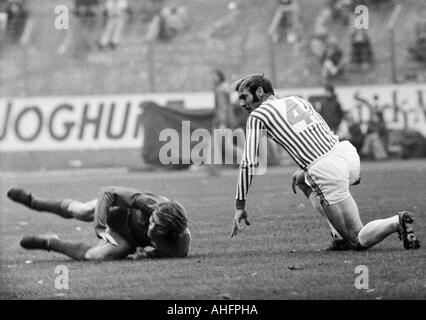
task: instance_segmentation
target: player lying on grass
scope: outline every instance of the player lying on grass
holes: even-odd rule
[[[37,211],[43,211],[53,213],[67,219],[75,219],[88,222],[93,221],[95,233],[101,240],[97,245],[91,246],[84,243],[74,243],[62,241],[52,235],[24,237],[20,243],[24,249],[38,249],[59,252],[77,260],[103,260],[122,259],[136,251],[140,255],[150,258],[160,258],[183,257],[187,256],[191,237],[187,225],[187,219],[184,207],[176,201],[150,193],[119,187],[106,187],[101,190],[97,199],[84,203],[70,199],[60,201],[39,199],[23,189],[10,189],[7,194],[10,199]]]
[[[240,102],[240,106],[250,113],[246,126],[246,143],[240,167],[236,198],[236,208],[231,238],[238,233],[239,223],[243,220],[249,225],[245,208],[248,191],[252,181],[254,171],[259,164],[260,136],[265,134],[286,150],[300,168],[293,177],[293,190],[296,184],[311,201],[315,209],[327,218],[334,239],[332,249],[348,249],[363,250],[378,244],[391,234],[398,233],[406,249],[417,249],[421,245],[416,238],[412,227],[413,219],[411,212],[403,211],[389,218],[371,221],[364,226],[361,221],[357,205],[349,191],[349,186],[360,182],[360,159],[355,148],[349,141],[340,142],[338,138],[308,101],[295,96],[279,99],[275,97],[271,82],[264,75],[256,74],[246,77],[236,82],[235,86]]]

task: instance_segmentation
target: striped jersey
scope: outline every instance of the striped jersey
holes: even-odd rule
[[[246,127],[246,139],[244,152],[242,157],[238,182],[236,198],[238,208],[238,201],[245,201],[255,168],[259,165],[259,152],[261,137],[264,133],[269,138],[284,148],[300,168],[306,170],[309,165],[332,149],[339,139],[330,129],[324,120],[309,102],[299,97],[293,96],[280,99],[271,99],[264,102],[257,108],[251,112],[247,120]]]

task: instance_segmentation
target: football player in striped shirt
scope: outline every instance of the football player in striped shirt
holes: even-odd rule
[[[403,211],[389,218],[371,221],[364,226],[361,221],[357,205],[349,191],[349,186],[360,182],[360,159],[355,148],[349,141],[340,141],[309,102],[297,96],[290,96],[279,100],[275,95],[271,82],[261,74],[253,74],[239,80],[234,84],[237,92],[241,107],[250,113],[246,125],[246,139],[245,148],[241,162],[236,193],[236,207],[231,237],[237,235],[242,219],[249,226],[248,216],[245,206],[250,185],[259,165],[259,150],[261,150],[261,135],[264,134],[284,148],[300,168],[293,176],[293,186],[297,185],[310,200],[316,210],[327,218],[334,238],[334,248],[362,250],[367,249],[382,241],[391,234],[398,233],[406,249],[416,249],[421,246],[412,229],[413,219],[412,213]]]
[[[121,259],[135,253],[134,257],[160,258],[183,257],[187,256],[191,237],[187,225],[187,219],[184,207],[176,201],[147,192],[143,192],[123,187],[106,187],[101,189],[97,199],[84,203],[73,199],[57,200],[49,200],[38,198],[23,189],[10,189],[7,194],[10,199],[37,211],[49,212],[67,219],[75,219],[94,223],[94,230],[100,242],[94,246],[79,242],[68,242],[60,240],[56,235],[32,236],[24,237],[20,243],[24,249],[38,249],[62,253],[76,260],[106,260]]]

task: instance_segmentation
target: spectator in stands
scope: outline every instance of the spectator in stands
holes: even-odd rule
[[[378,97],[376,94],[373,98],[374,100],[374,104],[370,109],[370,119],[367,131],[361,152],[361,154],[367,157],[375,160],[379,160],[384,159],[388,157],[388,132],[384,118],[384,109],[379,106],[378,101]]]
[[[244,0],[240,0],[236,1],[232,1],[228,3],[228,13],[213,23],[213,24],[207,31],[205,35],[208,38],[225,38],[230,36],[233,34],[229,30],[234,30],[239,27],[241,23],[244,19],[242,15],[244,11],[243,7],[244,8],[248,8],[246,7],[250,4],[244,2]],[[271,24],[275,22],[272,20]],[[271,34],[270,30],[267,31]]]
[[[5,37],[7,21],[7,15],[6,11],[7,1],[5,0],[0,0],[0,57],[1,57],[3,49],[5,46]]]
[[[379,129],[376,122],[369,122],[368,128],[363,144],[361,151],[361,155],[369,159],[375,160],[379,160],[386,159],[388,155],[387,154],[386,148],[378,133]]]
[[[4,30],[6,29],[7,19],[8,18],[7,11],[9,4],[7,0],[0,0],[0,30]]]
[[[161,13],[161,18],[159,34],[158,36],[160,40],[167,41],[173,38],[179,33],[185,29],[187,24],[187,12],[185,8],[181,6],[172,5],[170,6],[165,6]]]
[[[314,27],[314,34],[316,37],[320,37],[324,38],[329,36],[328,23],[330,22],[331,16],[331,10],[328,8],[324,8],[316,18],[315,20]]]
[[[415,41],[414,46],[409,48],[409,51],[415,60],[419,62],[426,62],[426,21],[425,21],[416,24],[416,29],[415,34],[416,38]]]
[[[341,122],[344,117],[344,113],[338,100],[334,90],[333,86],[328,84],[325,87],[327,99],[322,103],[322,107],[319,113],[324,119],[332,131],[337,132],[339,128]]]
[[[348,131],[347,129],[348,136],[343,138],[347,138],[354,146],[357,150],[358,153],[361,154],[362,146],[363,148],[364,140],[365,136],[361,128],[361,126],[360,122],[355,121],[353,116],[349,113],[345,115],[345,117],[348,127]]]
[[[324,8],[321,12],[317,17],[314,24],[314,35],[311,41],[310,45],[311,49],[315,56],[321,59],[324,55],[326,51],[327,47],[327,43],[330,36],[328,25],[331,16],[331,12],[329,8]]]
[[[94,36],[97,25],[97,15],[99,7],[99,0],[75,0],[74,7],[74,13],[77,18],[79,25],[80,29],[75,36],[78,38],[78,43],[74,45],[78,48],[82,48],[82,51],[89,51],[92,49],[95,42]]]
[[[381,140],[383,143],[386,150],[387,152],[388,148],[389,137],[388,130],[384,117],[384,112],[385,106],[379,104],[379,97],[378,95],[374,95],[373,99],[374,101],[373,108],[371,111],[371,120],[377,128],[377,131]]]
[[[373,62],[373,53],[372,48],[368,34],[366,29],[354,29],[351,35],[351,63],[361,67],[363,70],[367,70]]]
[[[338,44],[336,38],[331,37],[328,42],[326,50],[321,58],[322,76],[326,83],[327,83],[332,79],[338,76],[342,73],[344,69],[345,63],[342,50]]]
[[[185,8],[181,6],[172,5],[164,7],[158,15],[154,16],[150,24],[146,35],[144,40],[150,41],[158,39],[164,41],[169,41],[179,33],[183,31],[187,26],[187,12]]]
[[[99,5],[99,0],[75,0],[74,7],[74,12],[77,17],[95,16],[96,12],[95,8]]]
[[[328,7],[330,8],[331,12],[331,19],[334,21],[338,21],[342,22],[342,24],[346,26],[349,24],[351,12],[353,12],[352,8],[352,0],[330,0],[329,3]]]
[[[0,0],[0,13],[2,13],[6,14],[7,10],[9,6],[9,4],[8,0]]]
[[[146,0],[140,5],[142,6],[140,14],[143,22],[150,22],[156,16],[160,14],[164,6],[164,0]]]
[[[104,11],[106,18],[106,23],[102,34],[99,43],[101,49],[108,47],[109,46],[112,50],[120,43],[121,37],[126,21],[128,10],[129,8],[127,0],[105,0],[105,5]]]
[[[413,158],[426,157],[426,138],[419,132],[415,130],[402,130],[399,132],[400,138],[401,151],[400,156],[404,159]]]
[[[230,86],[226,79],[225,74],[219,69],[215,69],[213,72],[213,81],[214,103],[214,107],[215,115],[213,125],[216,128],[232,128],[235,121],[233,111],[231,107],[230,96]]]
[[[19,42],[24,32],[25,27],[29,16],[29,13],[27,9],[27,5],[26,0],[10,0],[3,4],[7,16],[6,33],[7,37],[10,43],[15,43]]]
[[[278,6],[276,10],[275,9],[275,14],[272,20],[271,25],[268,32],[272,35],[273,42],[284,41],[288,41],[289,36],[291,30],[293,26],[293,22],[294,16],[293,18],[295,8],[292,5],[294,0],[278,0]]]
[[[226,80],[224,72],[219,69],[215,69],[213,72],[213,82],[214,104],[214,114],[212,124],[212,132],[213,130],[212,138],[214,135],[214,130],[232,129],[232,130],[237,128],[237,122],[235,117],[234,108],[231,102],[230,84]],[[234,149],[242,155],[242,147],[234,146],[233,142],[229,141],[228,139],[224,139],[224,144],[220,143],[215,139],[213,139],[213,143],[210,149],[213,154],[209,155],[213,161],[215,155],[234,154]],[[209,174],[213,176],[218,175],[217,167],[214,164],[209,167]],[[238,133],[244,136],[244,130],[242,129]],[[240,136],[240,141],[244,141],[243,138],[244,137]],[[236,163],[239,163],[239,158]]]

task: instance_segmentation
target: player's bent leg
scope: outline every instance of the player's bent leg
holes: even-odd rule
[[[32,209],[32,193],[28,192],[25,190],[17,188],[10,188],[7,193],[7,197],[13,201],[21,204],[27,207]]]
[[[79,243],[62,241],[55,235],[29,236],[23,238],[20,243],[22,247],[28,250],[32,250],[36,249],[50,251],[58,252],[76,260],[107,260],[120,259],[125,257],[135,249],[123,238],[118,234],[112,231],[108,231],[117,243],[119,246],[117,247],[106,241],[102,240],[94,247],[84,243]]]
[[[29,236],[25,237],[21,240],[20,245],[24,248],[29,250],[36,249],[50,251],[58,252],[64,254],[73,259],[78,260],[84,260],[86,252],[90,249],[89,245],[82,243],[77,243],[67,242],[59,240],[56,235],[45,235],[41,236]]]
[[[394,233],[398,233],[404,245],[405,250],[420,248],[420,242],[417,240],[412,227],[413,220],[411,212],[404,211],[392,217],[385,219],[380,219],[369,222],[361,229],[358,235],[359,243],[364,247],[368,248],[383,241],[385,238]]]
[[[17,188],[11,188],[7,193],[7,195],[12,201],[17,202],[33,210],[46,212],[53,213],[62,217],[68,219],[74,218],[72,213],[68,209],[70,202],[75,201],[70,199],[62,200],[52,200],[37,198],[31,193],[25,190]]]
[[[74,200],[70,200],[68,206],[67,205],[67,210],[72,216],[74,218],[81,221],[90,222],[94,220],[94,215],[96,207],[97,201],[96,199],[85,203]]]
[[[26,248],[24,249],[30,250],[37,249],[50,251],[50,240],[54,238],[58,240],[58,236],[54,234],[51,235],[31,236],[27,236],[21,239],[20,243],[21,247]]]
[[[326,216],[319,197],[305,181],[305,171],[299,170],[294,174],[295,180],[295,186],[301,190],[304,194],[311,202],[315,210],[320,213],[320,215],[326,218],[327,223],[330,229],[330,233],[332,238],[332,245],[327,249],[332,250],[346,250],[350,249],[337,231],[330,222]]]
[[[386,219],[380,219],[372,221],[363,226],[359,216],[359,212],[356,203],[350,194],[346,199],[336,204],[331,205],[324,208],[327,216],[333,225],[352,248],[356,250],[365,250],[381,242],[390,235],[397,232],[404,244],[404,248],[408,250],[420,248],[420,243],[416,237],[412,225],[413,221],[412,214],[406,211],[401,212],[397,215]]]
[[[125,258],[129,254],[133,252],[135,248],[124,238],[117,233],[109,229],[108,232],[116,242],[118,245],[118,247],[104,240],[102,240],[95,246],[91,248],[86,252],[85,257],[86,260],[112,260]]]
[[[356,249],[358,250],[367,248],[358,242],[358,235],[360,231],[363,227],[359,214],[358,208],[352,196],[349,194],[345,199],[337,203],[329,205],[324,207],[324,211],[328,219],[333,226],[336,230],[352,249]]]

